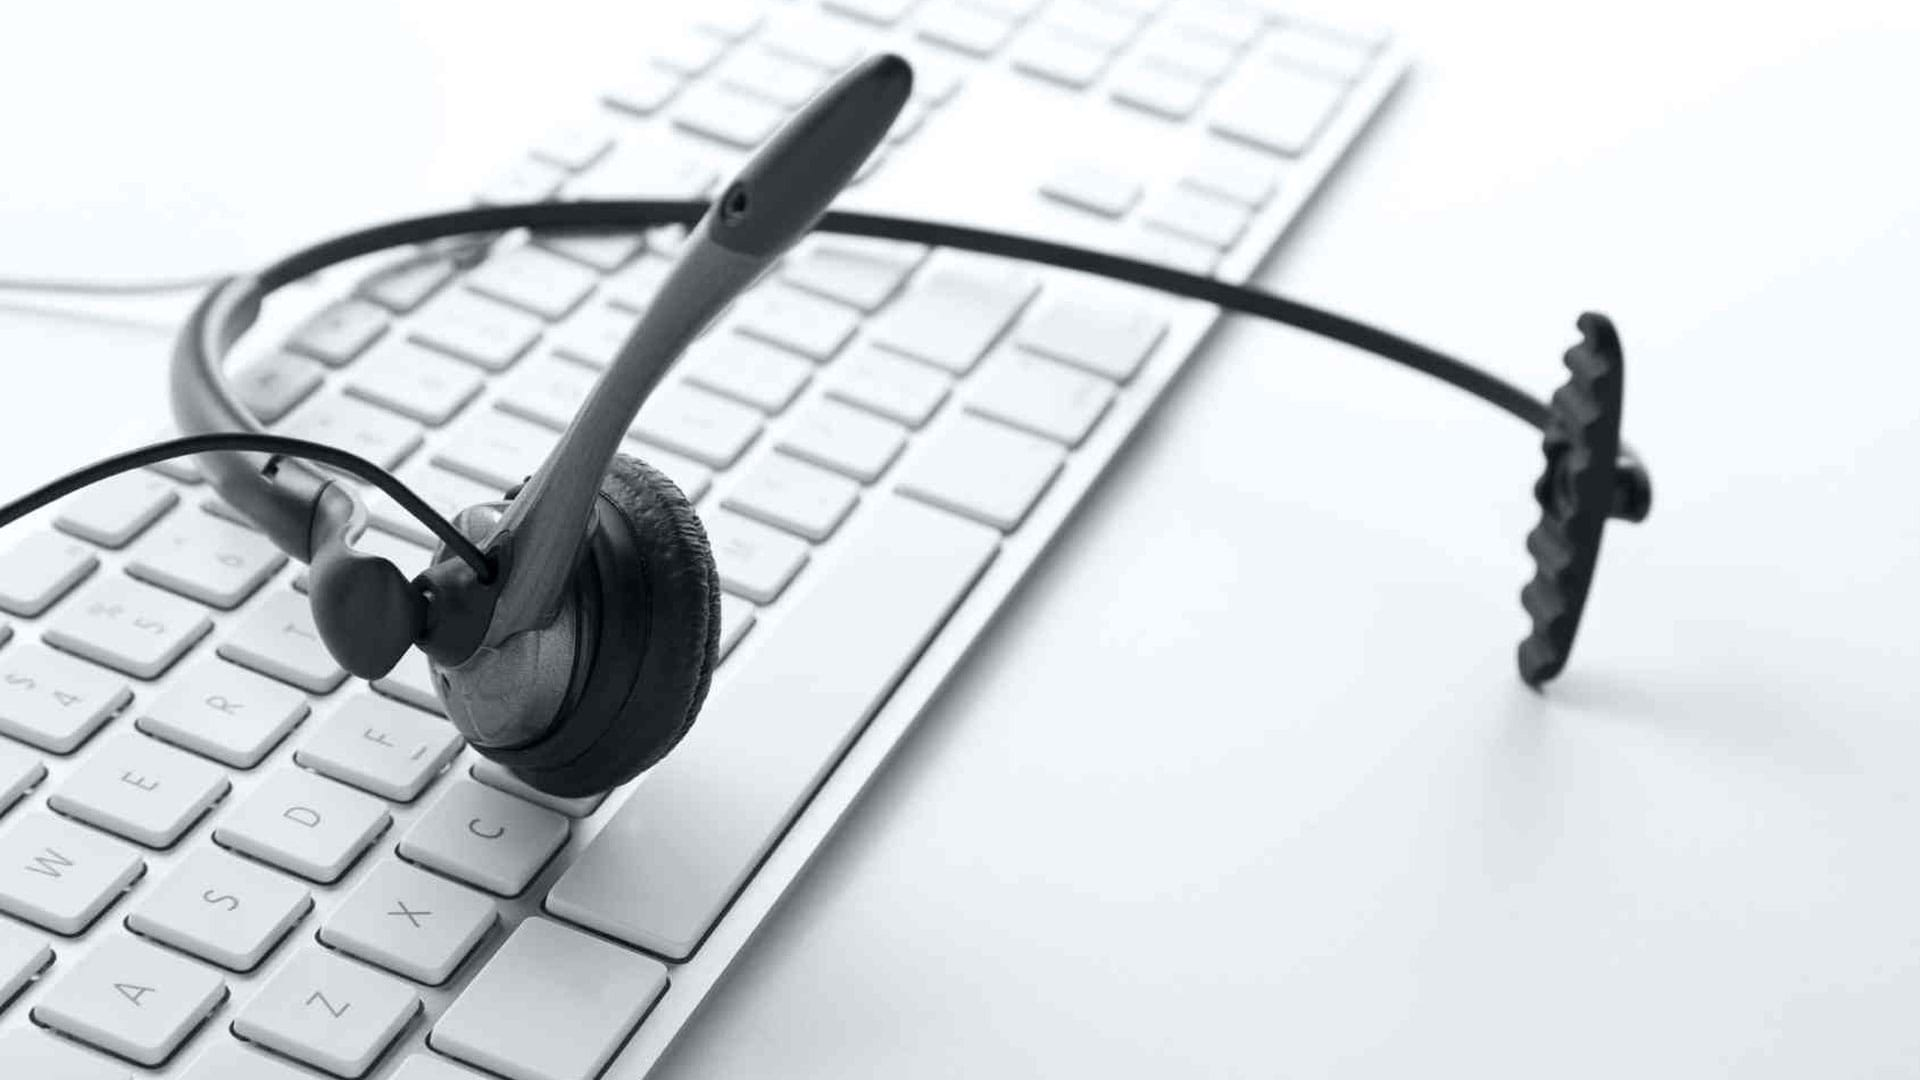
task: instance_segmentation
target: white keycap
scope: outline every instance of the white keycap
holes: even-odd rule
[[[478,412],[464,421],[454,436],[432,459],[434,464],[502,492],[522,482],[536,471],[558,442],[558,434],[549,428],[496,411]]]
[[[1162,310],[1116,292],[1050,290],[1015,333],[1015,341],[1023,348],[1060,360],[1118,382],[1128,381],[1167,332],[1168,318]]]
[[[1109,59],[1108,51],[1073,34],[1048,26],[1037,26],[1021,37],[1011,54],[1011,63],[1015,69],[1073,89],[1084,89],[1099,78]]]
[[[1073,35],[1089,43],[1111,52],[1126,44],[1139,29],[1141,18],[1139,14],[1106,6],[1094,0],[1057,0],[1044,12],[1043,21],[1045,25]]]
[[[1343,90],[1338,84],[1304,73],[1298,73],[1272,64],[1261,70],[1249,71],[1235,77],[1223,91],[1211,123],[1213,131],[1280,155],[1295,156],[1306,151],[1339,103]]]
[[[146,869],[134,848],[81,826],[42,812],[19,813],[0,826],[0,910],[58,934],[73,936],[84,930]]]
[[[605,103],[615,108],[641,116],[651,115],[672,100],[684,84],[684,80],[678,75],[660,68],[640,68],[631,72],[619,86],[604,96]]]
[[[603,123],[589,123],[562,127],[550,131],[532,147],[531,152],[535,157],[573,172],[587,168],[609,151],[615,143],[616,133]]]
[[[1233,47],[1240,47],[1260,34],[1266,22],[1266,15],[1255,6],[1221,3],[1195,3],[1181,6],[1168,16],[1167,25],[1183,34],[1223,43]]]
[[[224,771],[205,761],[131,731],[122,731],[90,750],[79,767],[49,797],[50,808],[150,848],[169,848],[230,789]]]
[[[1208,85],[1203,81],[1142,62],[1124,64],[1112,81],[1110,92],[1113,100],[1167,120],[1183,121],[1194,113],[1208,92]]]
[[[1039,10],[1048,0],[967,0],[970,6],[995,14],[1010,20],[1025,20]]]
[[[1284,64],[1342,83],[1351,83],[1363,75],[1371,60],[1371,49],[1352,41],[1320,33],[1307,26],[1286,25],[1277,29],[1267,43],[1267,56]]]
[[[439,718],[382,697],[359,694],[317,722],[295,756],[296,763],[373,794],[401,802],[413,801],[463,746],[457,730]]]
[[[677,365],[687,381],[743,402],[768,413],[780,413],[790,404],[811,378],[815,366],[794,353],[737,333],[711,335],[697,343]]]
[[[826,77],[818,68],[774,55],[763,50],[750,49],[737,52],[722,65],[718,77],[721,84],[731,90],[789,109],[796,108],[809,100],[825,85]]]
[[[414,318],[408,329],[409,338],[491,371],[502,371],[516,360],[539,338],[543,325],[539,318],[464,290],[450,290],[433,299]]]
[[[1183,77],[1212,84],[1225,76],[1233,68],[1238,50],[1231,44],[1169,30],[1161,30],[1142,42],[1137,53],[1143,63]]]
[[[611,365],[637,325],[638,317],[627,310],[610,305],[596,303],[577,312],[548,336],[552,351],[570,360],[596,368],[604,368]]]
[[[312,1080],[312,1074],[279,1059],[270,1057],[228,1036],[211,1042],[206,1051],[186,1070],[183,1080]]]
[[[812,403],[780,436],[779,448],[793,455],[837,471],[865,483],[875,481],[894,460],[906,442],[906,431],[895,423],[833,400],[819,400]]]
[[[1127,213],[1139,199],[1143,189],[1137,179],[1108,168],[1084,162],[1075,161],[1065,163],[1053,171],[1041,186],[1041,192],[1049,197],[1109,218],[1118,218]]]
[[[0,651],[0,732],[51,753],[66,754],[74,750],[133,699],[125,680],[103,669],[35,644],[25,642]]]
[[[931,417],[948,395],[952,380],[940,370],[886,351],[862,345],[837,362],[826,393],[917,429]]]
[[[787,16],[772,24],[760,36],[766,48],[778,55],[814,66],[830,74],[836,74],[850,67],[869,51],[870,41],[853,32],[842,22],[815,17]]]
[[[301,352],[335,366],[350,362],[383,334],[387,326],[387,314],[381,307],[363,300],[350,298],[331,305],[308,321],[291,336],[290,345]]]
[[[482,390],[483,376],[470,366],[412,342],[395,339],[382,344],[353,366],[348,375],[345,390],[349,395],[383,407],[430,426],[439,426],[457,414]]]
[[[196,846],[163,880],[145,892],[126,919],[129,929],[234,972],[252,971],[314,905],[307,888],[264,867],[211,846]]]
[[[856,18],[882,26],[892,26],[920,0],[823,0],[823,7],[827,10]]]
[[[726,511],[716,511],[703,515],[723,588],[762,604],[773,602],[810,557],[806,543],[781,531]]]
[[[697,198],[708,195],[719,179],[719,171],[708,159],[695,151],[689,140],[643,135],[626,138],[605,160],[568,184],[567,198],[578,199]]]
[[[455,267],[450,259],[414,254],[372,273],[356,287],[356,293],[379,304],[396,313],[410,312],[433,295],[455,276]]]
[[[383,803],[334,782],[291,767],[271,774],[236,806],[226,811],[213,836],[219,844],[324,885],[337,880],[392,820]]]
[[[535,234],[534,242],[543,249],[599,271],[610,273],[624,266],[645,248],[645,237],[638,232],[570,233]],[[582,197],[570,192],[572,198]]]
[[[484,263],[468,274],[466,286],[479,294],[510,305],[550,321],[565,316],[590,294],[597,280],[593,271],[532,245],[524,245],[495,253]]]
[[[655,66],[689,77],[697,76],[707,71],[726,50],[726,42],[718,36],[706,34],[689,27],[652,36],[644,44]]]
[[[555,195],[568,175],[566,170],[529,156],[515,161],[494,175],[481,189],[477,197],[478,203],[498,205],[547,201]]]
[[[667,986],[667,969],[660,963],[538,917],[523,922],[434,1026],[429,1041],[435,1050],[512,1080],[592,1080],[599,1075]],[[565,1018],[565,1023],[528,1023],[531,1017]],[[592,979],[581,979],[580,972],[593,972]]]
[[[816,237],[805,242],[802,247],[782,264],[781,277],[785,282],[871,313],[890,300],[914,269],[924,260],[928,250],[920,245],[845,237]]]
[[[611,303],[636,313],[644,312],[651,304],[674,264],[667,258],[656,253],[643,256],[607,279],[602,288],[602,295]]]
[[[99,561],[97,556],[83,544],[50,531],[35,531],[22,538],[0,558],[0,611],[26,618],[37,617],[95,570]]]
[[[884,347],[962,374],[969,371],[1037,290],[1037,281],[1031,273],[1002,262],[937,259],[929,265],[909,291],[879,316],[872,326],[871,340]]]
[[[276,422],[318,389],[324,380],[324,368],[313,360],[289,351],[280,351],[268,355],[241,368],[230,377],[229,384],[245,409],[264,425]]]
[[[1250,215],[1242,204],[1187,187],[1174,187],[1159,193],[1142,208],[1141,219],[1150,227],[1159,229],[1224,250],[1232,246],[1244,232]]]
[[[682,95],[673,112],[673,124],[682,130],[713,139],[728,146],[744,149],[755,147],[772,134],[787,114],[783,107],[711,84],[693,86]]]
[[[716,470],[730,467],[757,437],[763,423],[759,411],[685,384],[671,383],[662,386],[642,407],[630,432],[635,438],[687,455]]]
[[[127,570],[132,576],[216,608],[231,609],[243,602],[285,565],[288,557],[261,534],[210,515],[189,513],[177,515],[148,534],[135,546]]]
[[[812,359],[823,361],[832,357],[851,336],[860,321],[856,311],[838,303],[777,283],[770,283],[752,290],[736,304],[733,325],[738,332],[784,347]]]
[[[146,472],[131,472],[108,478],[60,501],[55,524],[65,532],[110,548],[122,547],[150,526],[179,501],[178,491],[167,480]]]
[[[697,28],[710,34],[719,36],[729,42],[737,42],[753,34],[764,23],[764,17],[757,3],[752,0],[708,0],[693,19]]]
[[[469,772],[473,779],[489,787],[571,818],[582,818],[592,815],[605,800],[608,793],[570,798],[552,795],[532,787],[519,779],[503,766],[483,758],[478,760],[470,767]],[[723,594],[722,601],[723,611],[727,602],[727,594]]]
[[[438,716],[444,716],[444,707],[435,690],[435,683],[427,657],[416,649],[410,649],[387,675],[371,683],[372,688],[377,692]]]
[[[730,593],[723,593],[720,602],[722,627],[719,645],[719,656],[722,661],[727,657],[756,621],[756,609],[748,602]]]
[[[1210,276],[1220,260],[1221,249],[1158,229],[1140,226],[1127,234],[1121,241],[1121,250],[1132,257],[1168,266],[1193,274],[1204,276]]]
[[[135,938],[117,934],[100,943],[57,978],[33,1010],[34,1020],[79,1040],[144,1065],[157,1066],[169,1058],[204,1019],[226,998],[227,988],[220,976],[203,966]]]
[[[590,393],[598,378],[597,373],[579,363],[547,354],[538,356],[521,365],[502,386],[494,406],[499,410],[544,426],[556,432],[564,431]]]
[[[729,508],[817,542],[827,539],[852,510],[859,497],[859,485],[839,475],[781,454],[768,454],[740,477],[722,503]]]
[[[1112,384],[1098,376],[1019,349],[1004,349],[988,362],[970,386],[967,406],[970,410],[1073,447],[1079,444],[1104,414],[1115,395]]]
[[[417,460],[400,469],[396,476],[444,517],[451,519],[467,508],[500,499],[502,494],[500,489],[442,469],[425,460]],[[440,543],[430,529],[406,512],[391,498],[376,490],[369,493],[366,500],[371,523],[381,530],[419,545],[432,547]]]
[[[8,921],[0,920],[0,1010],[18,995],[20,991],[53,961],[54,955],[50,942],[43,935]],[[0,1053],[0,1064],[5,1064],[6,1058]]]
[[[304,406],[276,429],[278,434],[326,444],[353,453],[386,469],[394,469],[418,448],[423,438],[421,428],[414,422],[385,409],[346,397],[323,396]]]
[[[698,502],[711,487],[713,472],[705,466],[681,455],[635,440],[629,435],[620,452],[648,463],[662,473],[678,487],[690,502]]]
[[[674,752],[658,763],[561,877],[546,902],[549,913],[670,958],[689,955],[821,781],[993,557],[999,542],[995,531],[910,500],[888,498],[842,541],[820,578],[779,620],[756,631],[751,678],[718,679],[697,723]]]
[[[1057,474],[1064,460],[1064,450],[1054,442],[966,413],[951,416],[943,426],[936,428],[904,465],[899,491],[1008,532],[1017,527]]]
[[[420,1010],[420,999],[404,982],[310,945],[292,956],[240,1010],[231,1024],[235,1034],[340,1078],[361,1078]]]
[[[3,814],[43,780],[47,773],[45,765],[29,751],[10,742],[0,741],[0,814]],[[0,995],[0,1001],[4,1001],[4,995]]]
[[[443,985],[498,920],[493,902],[479,893],[391,858],[377,865],[335,909],[319,932],[320,941],[376,966],[424,984]]]
[[[216,658],[207,658],[186,669],[159,697],[148,700],[134,724],[141,731],[238,769],[254,767],[309,713],[307,699],[299,691]]]
[[[229,632],[229,638],[218,647],[219,656],[313,694],[329,694],[345,680],[346,674],[321,642],[306,598],[294,592],[275,592],[248,611],[243,620]]]
[[[500,896],[520,895],[567,840],[571,829],[567,815],[583,817],[599,805],[605,795],[570,800],[544,796],[556,805],[538,805],[513,795],[533,791],[496,763],[483,760],[475,765],[475,776],[488,776],[484,784],[466,780],[456,781],[420,816],[399,843],[398,852],[404,858]]]
[[[1269,156],[1213,138],[1200,148],[1182,176],[1181,184],[1216,196],[1232,200],[1251,210],[1257,210],[1271,198],[1278,184],[1278,164]]]
[[[985,58],[992,55],[1007,41],[1016,25],[1014,21],[955,0],[932,0],[917,16],[917,36],[923,40],[952,49],[976,58]]]
[[[60,1080],[134,1080],[125,1064],[83,1049],[70,1041],[25,1025],[0,1035],[0,1074],[10,1078],[56,1078]]]

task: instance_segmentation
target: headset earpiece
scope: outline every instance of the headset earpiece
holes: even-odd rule
[[[673,748],[690,727],[706,695],[719,651],[719,582],[707,536],[688,498],[663,474],[636,458],[618,455],[601,484],[590,537],[572,577],[564,618],[574,620],[571,676],[563,701],[539,738],[511,747],[489,746],[461,724],[462,709],[448,709],[476,749],[539,790],[570,798],[606,791],[638,775]],[[439,673],[444,680],[460,680],[460,669]],[[449,696],[459,689],[449,684],[443,692]]]

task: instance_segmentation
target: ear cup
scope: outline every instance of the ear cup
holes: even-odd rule
[[[573,583],[572,603],[581,631],[572,687],[548,734],[531,744],[507,749],[480,749],[539,790],[567,798],[603,792],[633,778],[664,756],[688,731],[705,699],[719,652],[719,580],[706,534],[689,500],[665,475],[639,460],[620,454],[602,484],[595,525]]]

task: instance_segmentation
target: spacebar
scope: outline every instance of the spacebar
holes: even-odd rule
[[[998,532],[907,498],[883,495],[864,523],[828,553],[810,586],[717,681],[698,719],[682,743],[638,782],[628,799],[552,889],[545,908],[558,917],[674,960],[688,957],[992,558],[998,546]]]

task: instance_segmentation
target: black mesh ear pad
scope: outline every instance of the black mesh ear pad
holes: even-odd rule
[[[664,756],[690,728],[706,696],[719,652],[719,581],[707,536],[689,500],[666,476],[638,459],[619,455],[602,484],[595,527],[572,586],[582,645],[567,703],[547,736],[528,746],[482,751],[540,790],[565,798],[604,792],[633,778]]]

